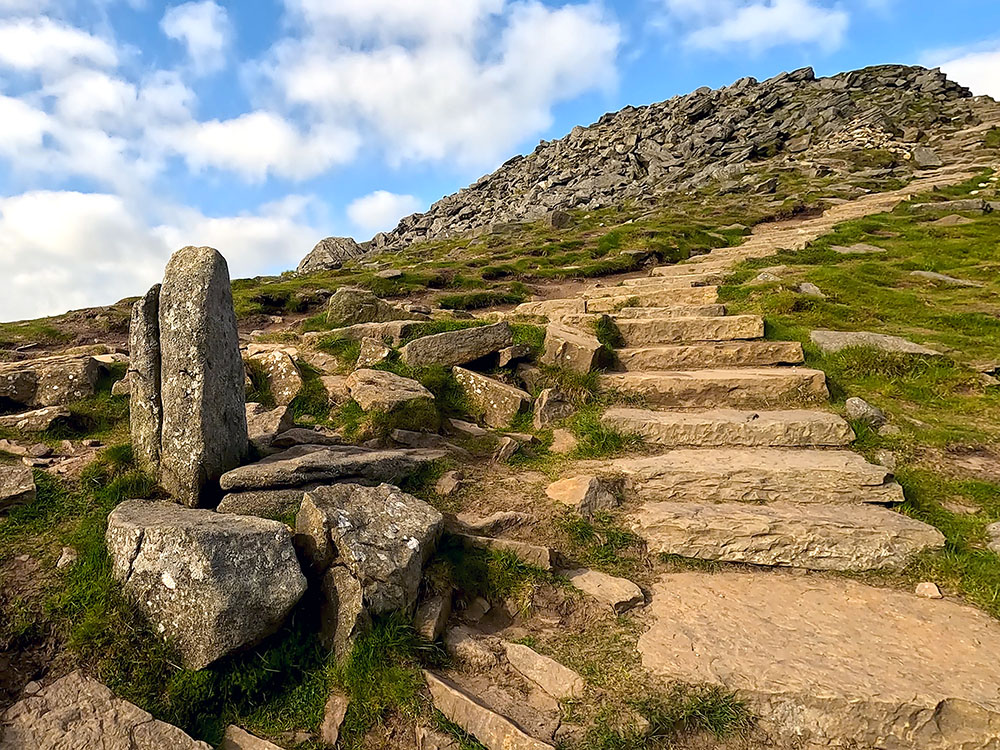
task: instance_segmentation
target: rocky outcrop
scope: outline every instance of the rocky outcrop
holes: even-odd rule
[[[0,750],[58,749],[63,750],[162,750],[211,750],[207,743],[195,741],[178,728],[154,719],[152,715],[132,704],[115,696],[106,686],[76,671],[57,680],[34,695],[15,704],[4,713],[0,725]]]
[[[231,653],[253,645],[275,632],[306,590],[306,582],[299,565],[288,528],[280,522],[182,507],[172,503],[133,500],[121,504],[109,515],[106,541],[112,560],[112,573],[125,592],[150,619],[158,632],[178,649],[186,669],[198,670]]]
[[[940,352],[896,336],[867,332],[849,332],[822,330],[813,330],[810,335],[812,342],[824,353],[836,353],[848,348],[857,347],[873,348],[888,353],[893,353],[932,356],[941,356]]]
[[[65,405],[94,395],[101,372],[101,363],[91,355],[59,355],[20,362],[0,363],[0,399],[25,407],[48,407]]]
[[[36,487],[31,469],[23,465],[17,464],[12,465],[0,464],[0,512],[4,512],[11,507],[28,503],[34,500],[36,495]]]
[[[327,305],[327,318],[330,323],[342,327],[371,323],[383,323],[401,320],[415,320],[426,319],[426,316],[416,315],[381,299],[368,290],[341,286],[329,299]]]
[[[493,379],[479,373],[455,366],[453,373],[463,392],[474,410],[483,414],[483,420],[492,427],[499,428],[507,427],[521,410],[531,404],[531,395],[522,390]]]
[[[308,273],[339,268],[345,262],[365,254],[365,246],[359,244],[350,238],[329,237],[320,241],[299,265],[297,269],[297,273]]]
[[[360,369],[354,371],[347,379],[346,383],[349,394],[366,412],[373,411],[390,412],[400,406],[414,402],[431,403],[434,399],[433,394],[417,381],[385,371],[368,369]]]
[[[452,366],[465,364],[498,352],[513,343],[513,335],[510,325],[504,321],[493,325],[468,328],[418,338],[402,347],[400,354],[402,361],[410,367],[419,367],[431,365]]]

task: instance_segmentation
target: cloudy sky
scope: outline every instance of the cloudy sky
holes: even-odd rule
[[[187,244],[211,244],[226,254],[235,277],[279,272],[292,267],[325,235],[350,235],[362,240],[492,170],[510,156],[628,104],[648,104],[704,85],[721,86],[747,74],[762,78],[811,63],[821,75],[883,62],[940,65],[978,93],[1000,96],[1000,3],[981,0],[587,0],[202,0],[173,4],[147,0],[0,0],[0,321],[47,315],[139,294],[159,277],[171,251]]]

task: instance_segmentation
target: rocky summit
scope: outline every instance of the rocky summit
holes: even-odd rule
[[[807,69],[620,111],[522,157],[369,243],[324,239],[294,274],[232,281],[222,252],[192,245],[174,254],[159,285],[106,311],[108,326],[82,325],[80,314],[0,326],[0,749],[443,750],[998,750],[1000,746],[1000,281],[1000,106],[924,69],[884,66],[818,79]]]

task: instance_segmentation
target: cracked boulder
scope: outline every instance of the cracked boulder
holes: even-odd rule
[[[156,631],[179,650],[185,669],[200,670],[222,657],[256,644],[278,630],[307,587],[297,559],[289,530],[283,523],[258,518],[185,508],[172,503],[131,500],[120,505],[109,515],[106,541],[112,560],[114,577],[150,619]]]
[[[65,405],[94,395],[102,369],[100,361],[89,355],[57,355],[19,362],[0,363],[0,398],[25,406],[46,407]]]

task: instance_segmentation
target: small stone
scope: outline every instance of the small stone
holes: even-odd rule
[[[957,214],[951,214],[931,222],[933,225],[950,227],[953,226],[961,226],[974,223],[974,220]]]
[[[536,652],[527,646],[511,643],[503,643],[507,658],[512,667],[526,679],[538,685],[543,690],[557,700],[569,700],[581,697],[585,690],[585,683],[580,675],[561,664]]]
[[[350,703],[349,697],[339,692],[334,691],[330,696],[325,705],[323,721],[320,728],[320,741],[331,747],[336,746],[339,738],[339,733],[347,713]]]
[[[494,453],[492,459],[495,463],[505,463],[517,452],[520,447],[520,443],[512,438],[506,437],[502,437],[498,447]]]
[[[463,616],[466,621],[473,623],[479,623],[491,609],[490,603],[482,597],[476,597],[464,611]]]
[[[486,645],[475,636],[472,630],[462,625],[447,629],[444,636],[444,643],[447,653],[455,660],[473,669],[485,671],[495,666],[498,660],[496,654]]]
[[[453,374],[471,405],[476,412],[482,413],[484,422],[491,427],[500,428],[506,427],[522,409],[531,404],[531,396],[527,392],[481,374],[461,367],[453,367]]]
[[[77,551],[70,547],[64,547],[62,549],[60,557],[56,564],[56,568],[61,570],[74,564],[77,560],[79,555]]]
[[[918,270],[911,271],[910,275],[916,277],[921,278],[951,286],[978,288],[982,288],[984,284],[980,282],[962,279],[935,272]]]
[[[895,425],[886,424],[878,429],[878,434],[883,437],[899,437],[902,433],[902,429]]]
[[[531,355],[531,347],[526,344],[516,344],[506,348],[499,350],[499,367],[505,367],[516,361],[524,359]]]
[[[40,684],[36,681],[32,681],[26,684],[23,691],[26,695],[33,696],[40,692],[42,688]]]
[[[996,522],[986,527],[987,548],[1000,555],[1000,522]]]
[[[845,405],[847,415],[849,419],[867,424],[875,428],[879,428],[888,422],[888,418],[882,410],[857,397],[848,398]]]
[[[282,750],[278,746],[266,740],[257,737],[234,725],[231,725],[226,728],[222,744],[219,746],[219,750]]]
[[[103,443],[99,440],[93,439],[86,439],[80,442],[84,447],[89,448],[97,448],[102,447]]]
[[[414,629],[418,635],[427,641],[436,642],[443,632],[451,613],[451,593],[445,596],[441,595],[431,596],[420,603],[414,616]]]
[[[482,437],[488,435],[489,431],[475,424],[461,420],[455,419],[449,419],[448,422],[453,431],[469,437]]]
[[[881,450],[876,453],[876,458],[877,462],[891,471],[895,471],[897,464],[895,454],[887,450]]]
[[[480,536],[497,536],[503,533],[525,525],[529,525],[537,522],[537,518],[530,514],[514,511],[499,511],[483,517],[469,513],[461,513],[457,515],[456,520],[469,534]]]
[[[558,481],[548,486],[546,493],[549,498],[571,508],[584,517],[593,517],[594,513],[613,509],[619,506],[620,502],[607,482],[595,476],[580,476]]]
[[[393,349],[381,341],[370,337],[366,337],[362,339],[359,357],[355,366],[357,369],[370,368],[387,360],[392,355]]]
[[[549,427],[557,422],[570,416],[575,412],[575,408],[568,398],[558,389],[550,388],[541,391],[535,403],[533,418],[533,425],[537,431]]]
[[[564,429],[557,429],[553,431],[553,441],[550,447],[551,452],[558,455],[565,455],[573,452],[578,447],[579,443],[578,439],[569,431]]]
[[[398,269],[385,269],[374,274],[379,278],[389,280],[397,279],[403,277],[403,272]]]
[[[43,443],[38,443],[30,446],[27,450],[25,455],[32,458],[46,458],[52,456],[53,450],[51,447]]]
[[[886,253],[885,249],[869,244],[863,243],[859,243],[848,247],[835,245],[830,247],[833,252],[844,255],[860,255],[882,253]]]
[[[453,738],[438,731],[425,727],[417,726],[415,730],[416,747],[415,750],[461,750],[461,746],[458,741]]]
[[[545,348],[541,361],[545,365],[564,368],[580,374],[587,374],[598,366],[603,346],[593,334],[558,323],[551,323],[546,328]]]
[[[31,469],[25,466],[11,465],[0,465],[0,512],[17,505],[22,505],[32,502],[36,497],[36,487]]]
[[[272,448],[274,439],[278,434],[286,432],[294,427],[294,414],[288,405],[282,405],[270,410],[258,403],[251,402],[246,404],[245,409],[249,440],[257,450],[265,453]]]
[[[799,293],[809,296],[812,296],[825,299],[827,295],[823,293],[821,289],[816,285],[810,282],[803,282],[798,285],[797,289]]]
[[[448,496],[458,491],[462,486],[463,474],[458,471],[449,471],[440,477],[435,485],[435,492],[439,495],[444,496]]]
[[[937,168],[943,166],[943,161],[936,151],[927,147],[919,146],[913,149],[912,154],[913,163],[920,169],[926,169]]]
[[[917,596],[929,599],[942,599],[943,595],[937,585],[932,582],[921,582],[916,587],[915,592]]]
[[[616,614],[620,614],[644,603],[644,597],[642,590],[634,583],[626,579],[614,577],[599,571],[582,568],[561,572],[574,587],[589,595],[598,601],[609,606]]]

